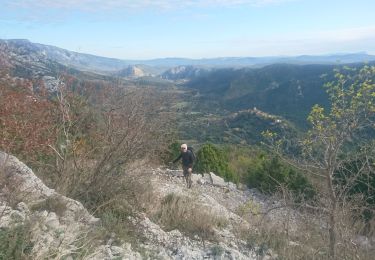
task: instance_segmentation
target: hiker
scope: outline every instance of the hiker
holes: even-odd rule
[[[179,156],[172,162],[174,163],[178,161],[178,160],[182,158],[182,162],[183,174],[185,178],[187,185],[188,188],[191,188],[192,184],[191,176],[192,174],[192,169],[194,160],[194,156],[193,152],[188,149],[187,144],[182,144],[181,147],[181,152]]]

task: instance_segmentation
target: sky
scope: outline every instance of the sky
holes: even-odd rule
[[[140,0],[136,1],[124,0],[42,0],[38,1],[26,0],[0,0],[0,39],[27,39],[33,42],[56,46],[73,51],[122,59],[147,59],[171,57],[197,58],[319,55],[343,53],[364,52],[375,55],[375,0],[204,0]]]

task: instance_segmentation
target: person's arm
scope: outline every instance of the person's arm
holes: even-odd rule
[[[182,155],[181,152],[180,155],[172,162],[174,163],[181,159]]]

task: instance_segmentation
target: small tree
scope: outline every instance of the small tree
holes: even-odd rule
[[[334,184],[334,179],[335,173],[341,170],[345,166],[344,163],[352,158],[354,152],[362,147],[369,141],[367,132],[372,130],[374,123],[375,101],[375,67],[370,67],[366,66],[358,71],[351,70],[344,74],[337,71],[335,76],[336,81],[326,84],[331,103],[330,113],[326,113],[323,108],[318,105],[314,106],[308,118],[312,127],[303,143],[303,147],[304,155],[308,162],[310,171],[318,175],[323,177],[325,184],[325,189],[320,190],[328,195],[324,206],[328,213],[329,218],[328,222],[329,226],[329,254],[331,258],[336,258],[336,243],[337,245],[336,222],[337,208],[339,203],[343,201],[347,193]],[[356,170],[352,176],[358,177],[364,171]]]
[[[335,80],[325,85],[330,98],[331,106],[328,111],[316,104],[308,117],[311,127],[306,136],[300,143],[301,154],[295,158],[286,157],[283,151],[285,147],[282,141],[275,141],[275,135],[269,132],[265,133],[273,142],[272,149],[290,163],[308,173],[316,186],[318,194],[315,209],[327,216],[327,221],[329,245],[329,257],[333,259],[337,258],[338,230],[338,217],[343,212],[349,212],[345,208],[349,198],[349,193],[353,191],[352,187],[361,179],[363,175],[373,171],[373,152],[369,153],[368,145],[374,141],[375,83],[375,67],[365,66],[359,70],[347,68],[342,71],[336,71]],[[346,177],[345,181],[334,181],[337,176]],[[356,167],[348,167],[353,161],[357,163]],[[359,151],[364,159],[357,160]],[[356,201],[358,208],[362,202]]]

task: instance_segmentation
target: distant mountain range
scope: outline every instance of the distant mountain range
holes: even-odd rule
[[[181,129],[190,129],[182,134],[183,139],[211,140],[217,142],[243,142],[250,143],[261,140],[260,133],[270,127],[279,133],[286,132],[291,133],[307,128],[306,118],[314,104],[319,104],[326,108],[329,107],[328,95],[323,87],[325,83],[334,80],[334,70],[347,66],[358,68],[367,63],[375,66],[375,56],[363,53],[320,56],[240,58],[199,59],[201,60],[172,58],[141,61],[120,60],[73,52],[56,47],[32,43],[26,40],[0,40],[0,72],[14,79],[30,79],[34,81],[33,86],[36,90],[40,81],[52,92],[55,91],[61,75],[69,75],[81,82],[115,82],[130,86],[153,86],[182,98],[175,106],[182,116],[181,121],[188,125],[180,125]]]
[[[273,56],[275,57],[230,57],[202,59],[170,58],[166,58],[146,60],[126,60],[103,57],[75,52],[53,46],[35,43],[22,39],[11,39],[7,40],[0,40],[0,44],[7,46],[7,48],[12,50],[19,55],[31,54],[42,59],[48,59],[55,62],[84,71],[88,71],[100,73],[112,74],[116,71],[124,70],[134,65],[138,66],[143,65],[142,69],[142,73],[146,75],[160,75],[169,69],[179,66],[194,66],[202,68],[239,67],[262,67],[271,64],[279,63],[296,64],[345,64],[350,63],[375,61],[375,55],[370,55],[362,52],[358,53],[343,54],[323,55],[316,56],[306,55],[291,57]],[[193,71],[190,67],[188,70]]]

